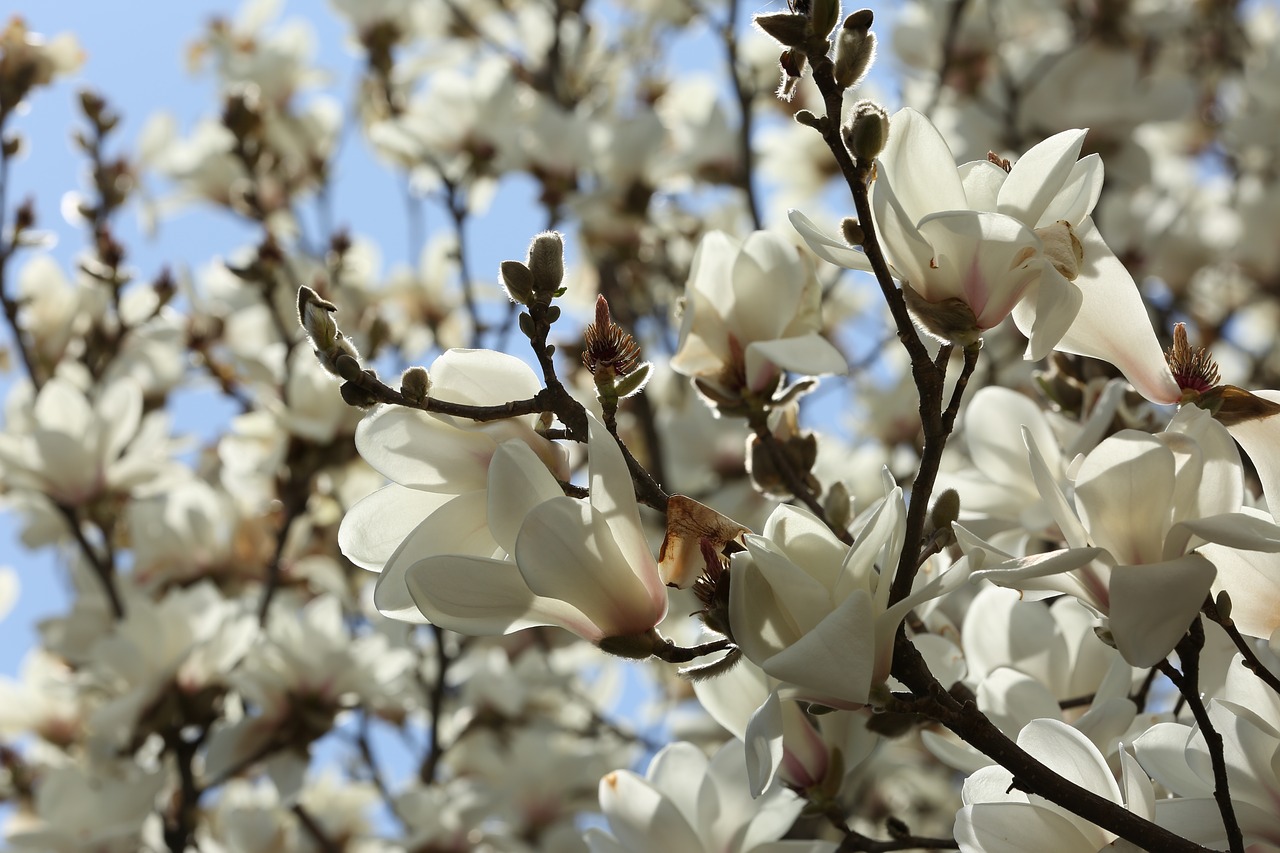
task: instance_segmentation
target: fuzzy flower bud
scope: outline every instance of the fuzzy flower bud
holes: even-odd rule
[[[862,100],[853,105],[851,121],[843,129],[843,138],[847,148],[856,160],[869,163],[877,158],[887,142],[890,130],[890,124],[887,112],[881,105],[869,100]]]
[[[536,235],[531,242],[526,263],[532,275],[532,291],[547,300],[559,289],[564,275],[563,242],[560,233],[548,231]]]
[[[869,30],[874,16],[870,9],[863,9],[847,17],[837,36],[833,74],[835,81],[841,88],[850,88],[858,85],[863,79],[874,61],[876,50],[876,36]]]
[[[304,285],[299,288],[297,306],[299,322],[304,329],[322,366],[332,374],[341,378],[352,379],[352,372],[359,374],[359,353],[351,340],[342,334],[333,316],[337,310],[336,305],[323,299],[312,289]]]

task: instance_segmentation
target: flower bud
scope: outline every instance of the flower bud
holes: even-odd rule
[[[935,303],[927,301],[908,284],[904,284],[902,290],[907,307],[918,325],[941,341],[966,346],[980,339],[983,331],[978,325],[977,318],[969,304],[957,297],[948,298]]]
[[[598,646],[604,652],[624,658],[636,660],[643,660],[652,656],[658,645],[663,642],[655,631],[651,630],[645,633],[633,635],[605,637],[599,641]]]
[[[519,261],[510,260],[502,262],[500,266],[500,277],[505,290],[509,298],[514,302],[527,305],[533,294],[533,276],[529,268]]]
[[[841,222],[841,232],[842,236],[847,243],[852,246],[861,245],[865,239],[865,232],[856,218],[850,217],[846,217]]]
[[[416,403],[422,403],[427,397],[431,382],[430,375],[425,367],[419,366],[413,366],[406,369],[402,375],[401,382],[401,393],[408,399]]]
[[[851,122],[844,128],[843,138],[846,146],[855,159],[861,162],[869,163],[875,159],[883,149],[887,141],[890,130],[889,118],[887,112],[881,105],[869,100],[862,100],[853,105]]]
[[[335,305],[323,299],[312,289],[304,285],[299,288],[297,306],[299,322],[310,339],[317,357],[324,368],[331,373],[345,379],[351,379],[353,372],[359,374],[359,353],[350,339],[342,335],[333,317],[337,309]]]
[[[813,0],[810,12],[811,31],[814,36],[825,40],[836,25],[840,11],[840,5],[839,0]]]
[[[560,286],[564,274],[563,243],[561,235],[556,232],[548,231],[536,235],[531,242],[528,253],[527,266],[531,273],[532,287],[533,292],[548,301]]]
[[[842,88],[850,88],[858,85],[863,79],[874,61],[876,50],[876,37],[870,30],[873,15],[870,10],[864,9],[851,15],[846,19],[837,36],[833,72],[834,81]]]
[[[619,399],[625,398],[636,394],[643,390],[649,379],[652,371],[652,365],[648,362],[643,362],[632,372],[615,382],[614,391]]]
[[[757,15],[754,19],[755,25],[769,36],[784,46],[792,48],[802,48],[808,36],[808,18],[804,15],[787,12]]]

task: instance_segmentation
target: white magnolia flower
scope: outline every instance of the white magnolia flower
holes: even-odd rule
[[[747,657],[784,684],[780,695],[836,708],[857,708],[871,701],[872,690],[889,676],[894,636],[903,618],[914,606],[951,590],[968,578],[967,565],[958,565],[892,606],[888,603],[891,581],[903,544],[906,514],[901,488],[886,479],[886,498],[864,521],[854,547],[845,546],[815,516],[800,508],[780,505],[770,517],[762,535],[745,536],[746,550],[732,556],[729,617],[734,639]]]
[[[675,371],[695,379],[700,388],[727,399],[738,399],[746,393],[769,392],[783,370],[809,375],[844,373],[848,367],[842,355],[821,335],[820,286],[797,248],[781,236],[767,231],[755,232],[741,243],[719,231],[706,234],[696,251],[687,286],[678,349],[670,364]]]
[[[499,447],[490,466],[487,499],[488,529],[500,550],[515,561],[467,554],[432,555],[408,565],[405,578],[413,600],[429,622],[465,634],[503,634],[538,625],[557,625],[597,644],[609,639],[650,636],[667,611],[667,593],[642,527],[630,473],[615,440],[598,420],[589,415],[589,500],[564,497],[560,485],[524,442],[508,442]]]
[[[400,620],[423,621],[423,617],[404,583],[408,567],[430,554],[467,554],[493,558],[500,548],[486,525],[488,470],[504,441],[522,442],[550,480],[551,494],[562,494],[551,473],[565,480],[569,475],[566,456],[559,447],[536,432],[538,414],[485,422],[432,414],[404,407],[391,406],[378,409],[356,429],[356,445],[364,460],[393,482],[356,503],[346,514],[339,529],[339,546],[350,560],[365,569],[381,572],[375,592],[375,604],[383,614]],[[432,398],[469,405],[494,405],[535,396],[542,387],[532,369],[515,357],[487,350],[449,350],[430,366]]]
[[[1115,835],[1038,796],[1029,796],[1018,789],[1010,771],[996,764],[977,770],[965,781],[962,791],[964,806],[956,816],[955,835],[961,853],[1006,853],[1017,850],[1051,850],[1057,853],[1096,853],[1116,839]],[[1055,719],[1034,719],[1017,736],[1018,746],[1063,778],[1130,810],[1140,817],[1151,820],[1155,812],[1155,797],[1151,781],[1128,752],[1120,751],[1122,779],[1118,784],[1103,755],[1085,736],[1067,724]]]
[[[1090,216],[1102,186],[1102,162],[1095,153],[1077,161],[1086,130],[1063,131],[1031,148],[1008,171],[991,161],[974,161],[958,167],[946,142],[925,116],[905,108],[891,118],[889,140],[879,159],[872,199],[879,241],[918,321],[933,333],[961,345],[971,343],[1010,314],[1029,339],[1027,357],[1039,360],[1053,349],[1106,359],[1115,364],[1140,391],[1168,403],[1179,395],[1164,372],[1149,369],[1151,360],[1121,357],[1136,347],[1159,358],[1159,348],[1134,281],[1100,236]],[[806,216],[794,210],[790,219],[814,252],[829,262],[852,269],[871,270],[866,255],[818,229]]]
[[[787,789],[775,785],[758,799],[751,799],[741,773],[743,759],[740,744],[731,740],[709,760],[696,746],[681,741],[667,746],[655,756],[644,778],[623,769],[609,774],[600,782],[600,806],[609,824],[609,831],[593,828],[585,834],[592,853],[647,853],[656,849],[686,853],[769,853],[785,851],[834,851],[834,842],[777,841],[788,831],[805,802]]]
[[[1011,559],[956,525],[962,546],[971,559],[994,560],[999,565],[974,574],[998,584],[1026,591],[1044,591],[1071,594],[1108,620],[1117,647],[1128,663],[1151,667],[1166,657],[1186,631],[1209,592],[1219,565],[1238,558],[1238,550],[1280,551],[1280,527],[1241,512],[1243,478],[1237,451],[1229,435],[1206,411],[1185,406],[1159,436],[1128,429],[1104,440],[1079,464],[1071,499],[1052,478],[1029,433],[1025,433],[1037,482],[1069,547],[1061,551]],[[1213,552],[1213,561],[1200,549],[1208,541],[1228,546]]]
[[[8,487],[42,493],[60,504],[77,507],[107,493],[135,493],[147,487],[155,487],[181,470],[169,457],[174,445],[169,441],[167,418],[161,411],[144,416],[142,393],[137,383],[123,377],[90,396],[66,378],[55,376],[40,388],[29,411],[10,411],[8,431],[0,436],[0,464],[5,465]]]

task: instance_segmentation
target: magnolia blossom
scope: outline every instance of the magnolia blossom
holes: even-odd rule
[[[967,567],[958,565],[891,607],[888,602],[892,574],[903,545],[906,513],[901,490],[886,476],[886,499],[866,518],[854,547],[845,546],[811,512],[781,504],[767,521],[763,534],[745,536],[746,550],[733,555],[731,566],[730,621],[734,638],[744,654],[771,676],[784,683],[780,695],[837,708],[857,708],[871,701],[872,690],[889,676],[894,636],[903,618],[914,606],[949,591],[967,578]]]
[[[535,431],[539,416],[534,414],[481,423],[392,405],[375,411],[356,429],[356,445],[364,460],[393,482],[356,503],[344,517],[339,530],[339,546],[354,564],[380,573],[374,602],[383,614],[408,621],[422,621],[422,616],[403,581],[408,567],[429,554],[471,554],[492,558],[500,549],[485,523],[489,466],[503,443],[514,440],[525,445],[544,470],[566,480],[569,472],[564,452]],[[434,361],[429,370],[432,398],[454,403],[483,406],[530,398],[542,388],[532,369],[517,358],[488,350],[449,350]],[[550,494],[561,494],[554,478],[548,472]]]
[[[1244,485],[1238,455],[1227,431],[1202,410],[1186,406],[1159,436],[1127,429],[1101,442],[1079,465],[1071,499],[1052,478],[1031,434],[1024,432],[1036,478],[1069,548],[1016,559],[1003,554],[956,525],[964,551],[977,561],[993,560],[998,564],[974,575],[1021,590],[1068,593],[1110,620],[1110,630],[1119,651],[1134,666],[1152,666],[1164,659],[1179,641],[1203,603],[1217,572],[1215,566],[1237,559],[1237,549],[1280,552],[1280,527],[1240,511]],[[1228,546],[1213,553],[1213,561],[1199,549],[1206,541]]]
[[[964,806],[956,816],[955,835],[961,853],[1009,853],[1028,850],[1051,850],[1057,853],[1095,853],[1110,844],[1117,836],[1040,797],[1020,792],[1010,771],[996,764],[975,771],[965,782],[962,791]],[[1151,820],[1157,808],[1152,783],[1129,752],[1120,752],[1122,779],[1118,784],[1103,755],[1082,733],[1055,719],[1036,719],[1026,725],[1017,738],[1018,746],[1063,778],[1132,811],[1140,817]]]
[[[524,442],[509,441],[499,448],[490,466],[487,499],[488,528],[501,551],[515,560],[460,554],[430,556],[408,565],[405,577],[412,600],[430,623],[466,634],[503,634],[538,625],[557,625],[595,643],[650,636],[667,611],[666,590],[642,527],[630,473],[617,443],[600,421],[589,415],[590,498],[584,501],[564,496],[558,483]],[[636,653],[647,656],[642,643]]]
[[[805,802],[787,790],[775,785],[759,799],[750,798],[741,778],[741,745],[731,740],[708,761],[704,753],[694,745],[677,741],[656,754],[644,778],[624,769],[608,774],[600,783],[600,805],[608,821],[610,831],[592,828],[585,835],[592,853],[644,853],[655,850],[680,851],[684,853],[781,853],[785,851],[828,853],[836,848],[834,842],[778,841],[791,826]]]
[[[820,286],[796,247],[775,232],[756,231],[741,242],[719,231],[706,234],[696,251],[686,291],[678,349],[670,364],[675,371],[693,378],[701,391],[732,401],[747,393],[767,392],[783,370],[809,375],[844,373],[848,367],[841,353],[821,335]]]
[[[895,277],[902,281],[907,303],[922,326],[940,337],[965,346],[1010,315],[1029,338],[1027,357],[1039,360],[1053,349],[1107,359],[1121,369],[1136,388],[1167,403],[1179,396],[1166,374],[1150,368],[1150,360],[1124,357],[1132,349],[1159,355],[1160,350],[1133,279],[1103,241],[1090,216],[1102,186],[1102,162],[1096,154],[1077,160],[1087,131],[1064,131],[1032,147],[1010,169],[989,160],[969,162],[956,169],[950,147],[925,116],[907,108],[892,116],[888,142],[879,159],[872,198],[877,233]],[[793,210],[790,220],[816,254],[834,264],[864,271],[872,269],[865,254],[822,232],[805,215]]]

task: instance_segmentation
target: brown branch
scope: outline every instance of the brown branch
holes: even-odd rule
[[[1242,656],[1244,665],[1277,694],[1280,695],[1280,678],[1261,661],[1252,647],[1244,637],[1229,616],[1223,617],[1213,600],[1208,598],[1201,609],[1206,616],[1224,629]]]

